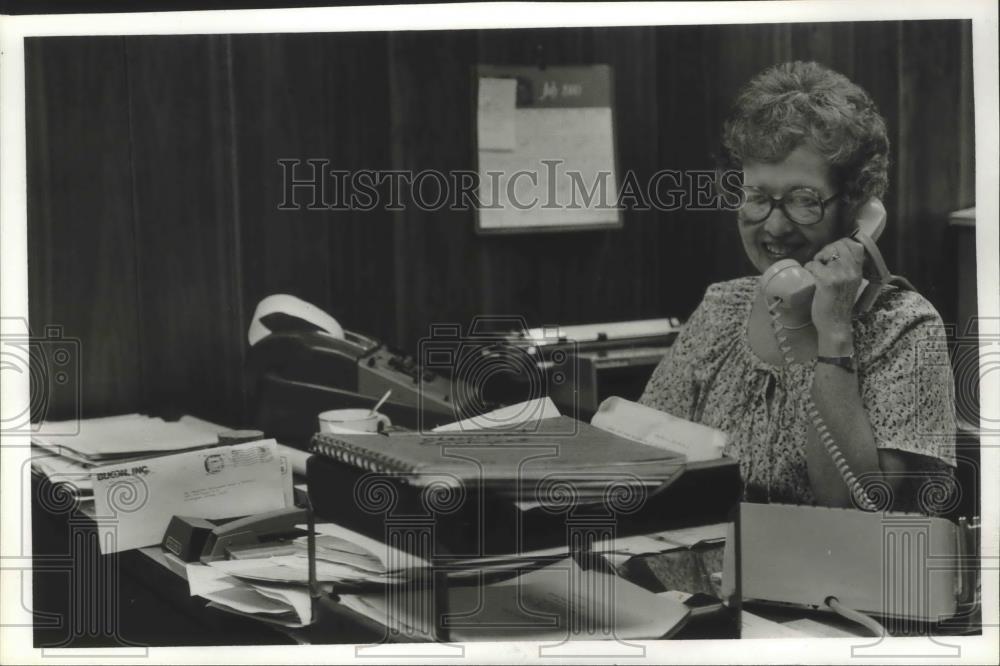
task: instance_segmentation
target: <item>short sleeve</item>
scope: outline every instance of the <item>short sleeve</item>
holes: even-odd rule
[[[748,288],[740,281],[710,285],[704,297],[683,327],[675,341],[653,372],[639,401],[643,405],[689,420],[696,420],[695,408],[699,400],[700,383],[696,381],[697,368],[716,352],[718,347],[724,343],[721,337],[731,332]]]
[[[955,429],[954,380],[942,321],[932,306],[916,292],[893,290],[878,313],[872,316],[863,334],[867,339],[860,347],[870,350],[859,361],[862,399],[872,427],[877,447],[922,455],[955,467]]]
[[[639,400],[640,404],[669,413],[680,418],[688,419],[695,400],[693,370],[694,357],[691,343],[694,337],[691,332],[694,315],[679,332],[677,338],[654,370]]]

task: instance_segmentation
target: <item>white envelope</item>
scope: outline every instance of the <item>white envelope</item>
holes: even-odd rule
[[[102,554],[159,544],[171,518],[180,515],[212,519],[244,516],[286,507],[285,484],[291,480],[282,473],[282,465],[274,439],[211,448],[93,468],[94,499]]]

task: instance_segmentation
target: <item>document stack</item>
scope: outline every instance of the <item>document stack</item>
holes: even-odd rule
[[[286,627],[302,627],[313,623],[313,611],[309,587],[309,557],[306,537],[299,537],[293,541],[244,551],[238,558],[213,561],[186,563],[184,573],[192,594],[206,599],[211,607]],[[320,524],[315,526],[316,580],[321,591],[328,594],[335,590],[363,587],[381,589],[401,581],[405,572],[388,570],[385,563],[387,547],[333,525]]]
[[[171,423],[155,417],[134,414],[79,421],[75,423],[43,423],[33,437],[33,470],[78,499],[78,508],[96,521],[101,552],[105,554],[160,544],[173,516],[213,519],[233,518],[280,509],[293,504],[291,464],[280,452],[274,439],[259,439],[260,432],[253,433],[250,441],[241,441],[240,433],[188,416]]]
[[[32,469],[59,489],[77,500],[79,508],[92,516],[94,507],[92,469],[103,465],[133,461],[183,451],[217,445],[219,432],[225,428],[190,416],[185,416],[174,422],[138,414],[130,414],[68,422],[44,422],[36,426],[36,432],[32,436]]]

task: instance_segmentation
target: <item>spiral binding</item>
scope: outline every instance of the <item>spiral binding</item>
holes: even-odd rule
[[[381,474],[389,474],[412,475],[416,473],[416,468],[412,465],[387,454],[374,451],[369,447],[358,445],[340,438],[330,433],[316,433],[312,440],[312,451],[332,459],[340,461],[360,469]],[[367,435],[376,439],[378,436]]]
[[[807,412],[818,435],[822,444],[831,458],[845,483],[859,505],[867,511],[877,511],[878,509],[868,496],[864,489],[849,467],[846,460],[841,452],[821,415],[816,407],[811,395],[807,393],[806,398]],[[791,354],[791,347],[784,332],[786,328],[781,321],[778,309],[782,300],[776,299],[767,305],[772,322],[779,349],[787,365],[793,364],[794,360]]]

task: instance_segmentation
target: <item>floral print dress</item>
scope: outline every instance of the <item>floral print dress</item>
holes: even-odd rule
[[[759,277],[748,277],[712,285],[647,384],[640,403],[686,419],[718,428],[729,435],[725,454],[739,461],[747,501],[816,504],[807,473],[805,447],[810,422],[806,402],[813,380],[815,361],[777,366],[762,361],[750,347],[747,331]],[[914,510],[928,499],[915,497],[923,492],[941,493],[942,481],[948,489],[955,460],[954,383],[942,321],[932,305],[916,292],[884,285],[871,309],[853,319],[855,357],[863,404],[871,423],[877,448],[908,452],[911,470],[918,472],[918,483],[892,503],[897,508]]]

